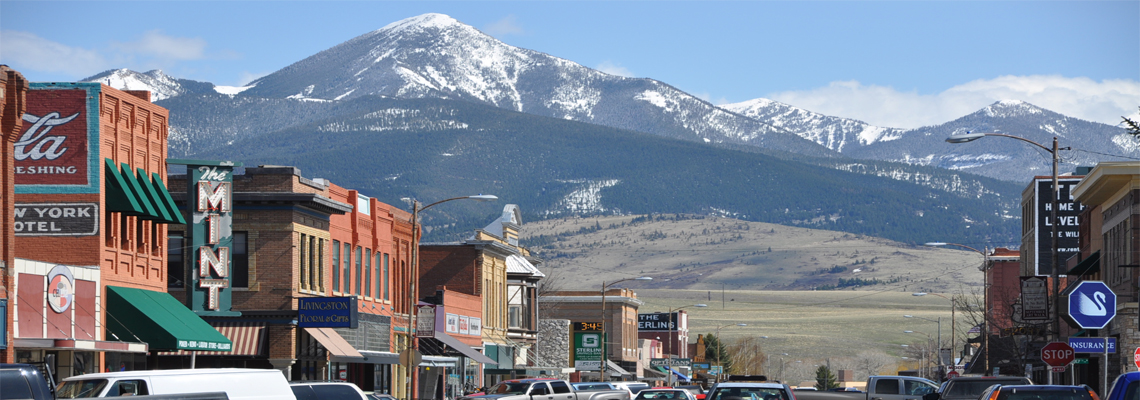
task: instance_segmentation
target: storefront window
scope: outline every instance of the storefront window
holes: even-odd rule
[[[167,248],[167,283],[168,289],[182,289],[185,287],[184,262],[183,255],[184,239],[182,231],[169,231],[167,239],[168,243]]]
[[[333,240],[332,255],[332,281],[333,285],[332,290],[338,292],[341,290],[340,285],[340,257],[341,251],[340,246],[340,242],[336,240]]]
[[[232,267],[231,276],[232,274],[232,287],[238,287],[245,288],[249,287],[249,267],[248,262],[249,258],[248,251],[248,232],[233,232],[233,243],[231,251]]]

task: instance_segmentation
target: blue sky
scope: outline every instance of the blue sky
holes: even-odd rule
[[[0,0],[0,60],[36,81],[74,81],[112,68],[161,69],[172,76],[237,86],[347,40],[404,18],[430,12],[444,13],[514,46],[540,51],[614,74],[657,79],[717,104],[769,98],[825,114],[861,119],[876,125],[906,128],[945,122],[977,110],[999,99],[1020,99],[1074,117],[1114,124],[1140,107],[1140,1],[649,1],[465,1],[461,2],[329,1],[228,1],[31,2]]]

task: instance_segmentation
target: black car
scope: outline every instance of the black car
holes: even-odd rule
[[[367,400],[365,395],[355,384],[346,382],[302,382],[289,384],[297,400]]]
[[[1031,385],[1032,383],[1028,378],[1015,376],[979,376],[977,377],[958,377],[952,378],[945,382],[940,392],[928,394],[923,397],[923,400],[976,400],[988,388],[994,385]]]

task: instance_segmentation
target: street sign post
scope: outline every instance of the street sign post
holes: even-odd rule
[[[1075,352],[1068,344],[1061,342],[1051,342],[1042,348],[1042,359],[1044,362],[1052,367],[1061,367],[1063,372],[1065,366],[1072,362],[1074,358]]]
[[[1116,315],[1117,296],[1102,281],[1082,281],[1069,294],[1068,303],[1068,317],[1082,329],[1103,329]]]

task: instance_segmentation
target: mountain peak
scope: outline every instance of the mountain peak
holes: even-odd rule
[[[1020,100],[1001,100],[984,108],[981,112],[990,117],[1000,117],[1005,118],[1039,114],[1043,114],[1045,110],[1030,103]]]
[[[417,29],[432,28],[441,29],[459,25],[465,25],[452,17],[445,14],[435,13],[427,13],[394,22],[378,30],[377,32],[386,32],[393,33],[411,29]]]

